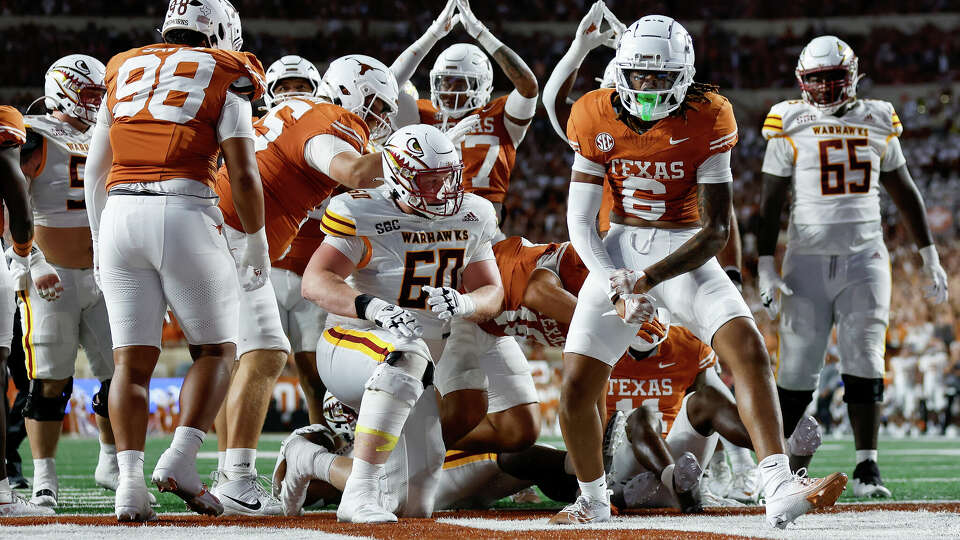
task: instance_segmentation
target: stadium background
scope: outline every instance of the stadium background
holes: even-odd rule
[[[859,86],[859,96],[892,100],[904,124],[903,145],[912,173],[922,191],[953,294],[948,304],[934,308],[921,298],[918,256],[888,197],[884,199],[884,225],[894,268],[893,306],[888,344],[888,434],[902,436],[928,431],[958,433],[950,408],[960,408],[960,343],[957,338],[960,303],[960,244],[957,233],[960,222],[960,83],[960,7],[952,0],[918,0],[908,3],[890,0],[763,2],[716,0],[667,2],[627,0],[608,0],[607,5],[627,24],[646,13],[663,13],[679,19],[695,38],[697,80],[716,83],[733,102],[740,129],[740,142],[734,152],[735,200],[744,246],[745,292],[773,352],[776,345],[773,329],[760,309],[753,277],[756,266],[755,235],[761,186],[759,174],[764,145],[759,133],[762,117],[774,102],[798,96],[793,70],[802,45],[818,34],[833,33],[847,41],[857,52],[864,77]],[[42,93],[42,74],[57,57],[76,52],[91,54],[105,62],[114,54],[138,44],[156,42],[166,2],[135,0],[0,0],[0,101],[23,109]],[[346,53],[367,53],[388,63],[423,33],[441,6],[439,0],[340,2],[296,0],[235,1],[243,20],[245,49],[256,53],[265,65],[286,54],[299,54],[313,61],[323,73],[329,60]],[[541,110],[520,147],[505,207],[504,232],[542,242],[566,239],[565,202],[572,153],[551,129]],[[534,70],[541,87],[570,42],[577,23],[588,7],[586,0],[529,0],[522,2],[475,3],[474,10],[504,42],[516,50]],[[557,433],[553,410],[558,394],[558,352],[534,347],[529,350],[544,400],[545,434]],[[276,386],[277,407],[267,421],[274,430],[304,421],[292,372]],[[602,48],[590,54],[580,71],[573,97],[592,88],[614,51]],[[190,359],[172,331],[157,376],[176,377],[185,370]],[[844,426],[843,404],[832,399],[840,377],[824,377],[820,407],[822,420],[831,417]],[[459,27],[432,50],[413,79],[423,98],[428,96],[427,74],[438,51],[457,41],[470,41]],[[176,415],[175,385],[156,392],[156,429],[162,431]],[[74,413],[68,421],[72,430],[89,434],[82,414]],[[509,81],[495,68],[496,93],[507,92]]]

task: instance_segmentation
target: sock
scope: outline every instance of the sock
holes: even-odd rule
[[[42,458],[33,460],[34,466],[34,491],[41,489],[52,489],[57,492],[57,482],[55,462],[55,458]]]
[[[359,458],[354,458],[351,471],[345,486],[344,493],[350,492],[356,494],[369,494],[369,492],[377,490],[377,484],[384,468],[384,464],[373,464]]]
[[[226,450],[225,462],[223,472],[228,480],[233,480],[245,476],[255,475],[255,471],[256,449],[240,448],[232,448]]]
[[[312,459],[312,476],[321,480],[329,483],[330,479],[329,471],[338,455],[327,452],[320,452]]]
[[[726,446],[726,452],[730,458],[731,467],[734,473],[737,474],[747,471],[756,467],[756,465],[749,449],[731,445]]]
[[[759,464],[759,468],[764,492],[768,499],[774,497],[778,488],[786,482],[793,478],[789,465],[789,458],[784,454],[773,454],[763,459]]]
[[[121,483],[125,478],[143,482],[144,452],[132,450],[123,451],[117,452],[117,460],[120,473]]]
[[[661,472],[660,477],[661,484],[666,488],[671,495],[675,496],[676,494],[674,489],[673,480],[673,475],[675,468],[675,464],[670,464]]]
[[[0,482],[0,503],[8,503],[13,502],[12,490],[11,489],[8,478],[3,478]]]
[[[598,479],[588,482],[582,482],[578,480],[579,487],[583,496],[589,499],[607,501],[607,486],[605,476],[602,474]]]
[[[198,451],[203,442],[205,435],[203,431],[191,427],[181,426],[175,429],[174,437],[170,447],[177,450],[182,454],[190,459],[195,460]]]
[[[711,458],[709,467],[711,468],[714,466],[723,466],[726,461],[725,452],[726,444],[723,448],[716,449],[712,457]]]
[[[856,463],[858,464],[862,462],[867,460],[871,460],[878,463],[878,449],[867,449],[865,450],[856,450]]]
[[[217,472],[221,472],[225,469],[226,455],[226,451],[218,451],[217,456]]]
[[[101,465],[111,465],[116,462],[116,458],[117,452],[115,444],[107,444],[100,441],[100,450],[98,458],[98,467]]]

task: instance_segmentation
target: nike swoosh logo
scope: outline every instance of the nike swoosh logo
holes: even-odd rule
[[[669,140],[669,142],[671,145],[675,145],[683,142],[689,139],[689,138],[690,137],[677,140],[675,140],[671,137]]]
[[[260,501],[258,499],[255,504],[250,504],[229,496],[230,495],[221,495],[224,497],[250,510],[255,511],[259,510],[262,506]]]
[[[677,363],[673,363],[665,364],[661,362],[658,364],[660,369],[663,369],[674,365]]]

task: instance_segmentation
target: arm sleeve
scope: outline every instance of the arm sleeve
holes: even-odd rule
[[[363,238],[355,236],[348,237],[326,236],[322,243],[332,246],[339,251],[352,262],[356,265],[360,264],[366,252],[366,246]]]
[[[403,51],[391,65],[389,69],[394,75],[397,81],[399,87],[402,87],[411,77],[426,55],[433,47],[437,43],[438,39],[429,32],[425,34]]]
[[[889,140],[884,154],[881,159],[880,167],[882,172],[887,172],[895,170],[904,165],[906,162],[898,136],[893,136]]]
[[[796,159],[796,151],[793,145],[787,137],[780,136],[772,138],[768,140],[762,166],[762,172],[771,175],[781,177],[792,177],[794,172]]]
[[[572,170],[596,176],[603,177],[606,175],[606,168],[601,164],[590,160],[578,152],[575,152]]]
[[[224,103],[217,126],[218,143],[233,138],[244,138],[253,139],[255,135],[252,123],[253,112],[251,102],[232,92],[227,91]]]
[[[340,138],[330,134],[322,134],[310,138],[304,148],[304,158],[311,167],[325,175],[330,176],[330,164],[335,156],[345,152],[349,152],[360,158],[360,154],[352,145]]]
[[[731,151],[727,150],[713,155],[706,159],[697,169],[697,181],[702,184],[711,183],[725,183],[732,182],[733,178],[730,165]]]
[[[571,244],[579,255],[590,272],[606,277],[616,268],[604,247],[596,228],[596,219],[602,203],[603,186],[582,182],[571,182],[569,191],[567,215],[568,228]]]
[[[92,136],[84,171],[84,196],[92,237],[95,242],[98,236],[100,218],[107,199],[106,185],[109,172],[112,166],[113,156],[109,134],[112,121],[111,115],[105,100],[98,113],[97,120]]]
[[[555,107],[557,96],[564,82],[573,73],[579,69],[586,55],[577,51],[575,51],[572,46],[559,61],[544,86],[542,96],[543,102],[551,124],[553,128],[562,139],[567,138],[564,129],[560,126]]]
[[[509,117],[515,118],[519,120],[527,120],[533,118],[536,112],[537,98],[527,98],[523,96],[515,89],[508,96],[505,105],[504,110],[507,116],[504,117],[504,127],[510,136],[514,146],[519,145],[531,123],[520,125],[510,121]]]

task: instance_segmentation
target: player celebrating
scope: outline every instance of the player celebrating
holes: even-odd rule
[[[908,170],[899,140],[903,128],[890,102],[857,98],[858,60],[850,46],[835,36],[821,36],[811,41],[802,51],[795,71],[804,99],[780,102],[771,109],[761,131],[768,142],[763,164],[764,183],[762,216],[758,237],[758,284],[762,301],[772,319],[779,313],[780,350],[777,365],[777,381],[785,431],[789,434],[811,401],[824,360],[832,326],[836,325],[844,396],[854,434],[857,465],[853,474],[855,496],[891,496],[882,482],[877,463],[877,440],[883,394],[884,348],[890,306],[891,284],[889,255],[883,241],[878,183],[883,185],[902,214],[916,242],[923,263],[922,272],[929,282],[924,295],[937,304],[947,301],[947,276],[940,264],[926,217],[924,204]],[[788,191],[794,192],[782,278],[776,272],[774,261],[782,207]]]
[[[33,246],[33,218],[27,191],[26,181],[20,167],[20,148],[27,140],[24,120],[18,110],[8,106],[0,106],[0,194],[10,216],[9,230],[14,243],[11,249],[13,272],[8,269],[5,260],[0,265],[0,368],[0,387],[7,388],[7,361],[13,336],[14,314],[14,292],[20,279],[29,277],[35,288],[51,300],[56,296],[55,290],[59,285],[59,278],[51,266],[45,262],[40,251]],[[53,515],[54,509],[29,502],[12,490],[7,476],[6,453],[7,415],[5,411],[0,411],[0,517],[36,516]]]
[[[321,222],[327,237],[308,265],[303,284],[303,295],[330,312],[322,346],[328,349],[327,355],[364,355],[382,361],[366,383],[357,422],[353,467],[338,512],[338,520],[357,522],[396,521],[396,516],[382,507],[378,479],[413,406],[423,391],[422,378],[432,358],[438,357],[452,317],[480,321],[495,315],[502,301],[502,290],[490,242],[496,230],[495,214],[490,203],[475,195],[463,193],[461,182],[462,163],[451,140],[436,128],[426,125],[413,125],[397,131],[387,140],[383,153],[383,177],[389,189],[350,192],[332,199]],[[468,293],[457,292],[461,283]],[[396,305],[381,298],[397,299]]]
[[[601,454],[602,425],[596,406],[612,368],[637,333],[637,324],[651,318],[656,304],[666,307],[678,321],[715,350],[737,380],[738,406],[759,458],[767,504],[767,523],[781,528],[809,510],[833,504],[847,481],[839,472],[821,480],[793,476],[789,467],[768,356],[748,306],[713,257],[728,240],[731,206],[730,152],[738,138],[731,104],[709,85],[694,83],[693,40],[678,22],[656,14],[636,21],[620,39],[616,53],[617,90],[595,90],[575,103],[566,130],[575,155],[568,205],[568,225],[572,243],[591,273],[581,290],[565,348],[560,424],[581,485],[582,497],[553,517],[553,523],[578,523],[608,520],[610,515]],[[614,223],[603,241],[595,230],[605,180],[614,192]]]
[[[239,15],[227,0],[195,0],[191,2],[171,1],[161,30],[165,42],[134,49],[115,56],[107,65],[105,106],[101,106],[89,156],[85,188],[88,214],[112,331],[116,369],[108,403],[117,440],[120,480],[115,501],[119,521],[143,521],[153,518],[142,476],[148,407],[148,384],[159,356],[162,321],[169,305],[186,336],[193,361],[180,394],[180,424],[169,449],[160,457],[151,479],[163,491],[172,491],[197,512],[218,515],[224,508],[202,485],[195,467],[196,454],[223,400],[236,350],[238,327],[238,273],[227,245],[214,187],[216,158],[219,149],[230,173],[233,200],[246,235],[245,250],[236,256],[245,289],[262,287],[269,269],[262,191],[254,153],[251,101],[262,94],[263,69],[253,54],[237,52],[242,44]]]
[[[371,133],[390,133],[390,117],[396,112],[398,88],[390,70],[376,59],[361,55],[350,55],[334,60],[323,79],[326,94],[333,104],[318,98],[274,96],[273,101],[281,99],[256,125],[256,159],[263,181],[266,218],[265,235],[268,241],[270,260],[279,260],[290,246],[311,209],[323,203],[337,186],[343,185],[352,188],[371,187],[382,173],[380,153],[364,154]],[[275,384],[290,351],[290,343],[284,331],[273,286],[268,276],[262,276],[268,286],[241,292],[239,362],[225,405],[226,430],[219,435],[227,438],[223,476],[217,483],[215,494],[223,500],[227,514],[272,515],[283,513],[280,507],[258,483],[255,465],[257,444]],[[241,250],[244,242],[240,217],[234,209],[231,171],[222,168],[218,175],[216,189],[221,198],[220,208],[224,215],[225,231],[232,250]]]

